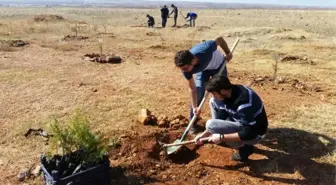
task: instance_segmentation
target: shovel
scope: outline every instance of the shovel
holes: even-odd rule
[[[181,146],[183,142],[186,138],[188,134],[190,127],[193,125],[197,118],[197,115],[194,115],[192,119],[188,125],[181,138],[174,141],[174,143],[166,145],[167,147],[167,154],[169,155],[175,153]],[[205,91],[204,97],[199,105],[199,109],[201,110],[209,94],[209,92]],[[232,54],[236,47],[239,42],[239,38],[237,38],[230,51],[231,51]],[[219,74],[221,74],[225,68],[227,62],[225,61],[219,71]],[[189,141],[189,143],[192,143],[192,141]],[[194,140],[193,142],[195,142]]]
[[[196,143],[196,142],[195,138],[194,140],[185,141],[176,143],[168,144],[163,144],[162,147],[165,148],[177,146],[188,145],[186,144]],[[211,137],[207,137],[205,138],[201,138],[200,141],[202,142],[209,141],[207,140]]]

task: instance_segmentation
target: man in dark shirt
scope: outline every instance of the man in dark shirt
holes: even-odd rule
[[[161,10],[162,25],[163,28],[166,27],[167,19],[169,16],[169,11],[167,7],[166,6],[165,4],[164,6]]]
[[[173,3],[171,6],[173,9],[171,13],[170,14],[170,15],[174,13],[174,23],[173,27],[176,27],[178,14],[178,9]]]
[[[239,148],[236,154],[232,155],[231,159],[237,161],[247,161],[249,156],[253,153],[254,145],[260,142],[261,139],[265,136],[268,126],[267,116],[261,99],[253,90],[245,86],[231,83],[227,77],[223,75],[216,75],[210,79],[206,85],[206,90],[214,96],[210,100],[210,106],[212,117],[212,119],[208,120],[206,124],[206,130],[195,138],[197,144],[203,144],[199,139],[210,136],[209,142],[213,142],[217,144],[224,142],[229,146],[233,148]]]
[[[148,26],[149,27],[153,27],[155,23],[154,18],[151,16],[147,14],[148,22],[147,20]]]

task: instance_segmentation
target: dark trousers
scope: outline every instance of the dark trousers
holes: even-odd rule
[[[162,25],[163,29],[165,26],[166,28],[167,18],[162,17]]]
[[[210,70],[206,70],[195,74],[195,83],[197,91],[197,101],[198,105],[197,105],[198,107],[204,97],[205,91],[205,84],[210,78],[211,77],[218,73],[222,65],[217,69]],[[194,117],[192,106],[190,106],[190,120]],[[222,73],[223,75],[227,76],[227,69],[226,66]]]
[[[150,22],[148,23],[148,27],[153,27],[154,24]]]
[[[175,27],[177,23],[177,15],[174,15],[174,23],[173,27]]]

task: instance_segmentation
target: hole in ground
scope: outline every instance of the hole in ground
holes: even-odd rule
[[[173,163],[180,164],[187,164],[192,161],[199,157],[199,156],[196,152],[196,150],[192,150],[187,147],[183,146],[180,149],[174,153],[170,155],[168,155],[168,159]]]

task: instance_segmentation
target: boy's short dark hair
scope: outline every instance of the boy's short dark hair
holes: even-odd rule
[[[194,56],[189,50],[184,50],[177,52],[175,56],[175,65],[179,67],[181,67],[185,65],[190,65]]]
[[[206,84],[205,89],[209,92],[220,92],[222,90],[228,90],[232,89],[232,85],[233,86],[228,78],[228,77],[225,76],[221,74],[222,75],[216,75],[211,78]]]

